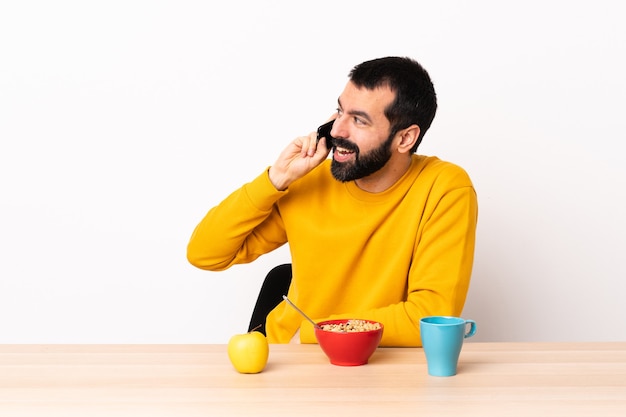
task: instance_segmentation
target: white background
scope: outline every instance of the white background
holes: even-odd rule
[[[479,195],[480,215],[474,274],[464,315],[477,321],[480,329],[473,341],[513,341],[626,340],[626,262],[626,169],[623,161],[626,136],[626,31],[623,26],[624,11],[620,1],[314,1],[128,1],[7,1],[0,4],[0,343],[225,343],[233,333],[244,332],[263,276],[275,264],[288,261],[286,248],[221,273],[200,271],[185,262],[186,243],[195,225],[210,207],[271,164],[288,141],[313,130],[333,112],[352,65],[387,54],[413,56],[431,72],[441,107],[420,151],[460,164],[470,173]]]

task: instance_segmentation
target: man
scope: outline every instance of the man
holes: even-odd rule
[[[292,258],[293,278],[287,294],[290,299],[316,321],[340,318],[374,319],[385,325],[381,346],[420,346],[419,319],[431,315],[461,315],[467,294],[473,262],[477,213],[477,199],[472,183],[464,170],[453,164],[415,153],[436,112],[436,95],[428,73],[414,59],[387,57],[364,62],[351,70],[347,84],[339,97],[337,110],[330,136],[317,142],[316,133],[295,139],[284,150],[273,165],[259,176],[233,193],[210,211],[195,229],[188,246],[187,259],[197,267],[209,270],[223,270],[235,264],[250,262],[288,242]],[[316,343],[312,326],[283,301],[267,316],[266,329],[269,343],[288,343],[294,338],[303,343]],[[332,159],[326,158],[332,148]]]

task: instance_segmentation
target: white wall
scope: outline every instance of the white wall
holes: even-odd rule
[[[626,244],[624,143],[626,138],[626,32],[623,28],[624,9],[619,1],[466,1],[321,1],[311,2],[269,1],[217,2],[167,1],[50,2],[2,2],[0,12],[0,343],[220,343],[245,329],[262,277],[272,265],[289,260],[285,249],[220,274],[196,270],[185,262],[185,245],[194,226],[210,207],[272,163],[289,140],[312,130],[333,112],[351,66],[364,60],[387,55],[408,55],[420,60],[433,75],[441,107],[421,151],[461,164],[471,174],[479,194],[480,216],[475,269],[465,314],[480,323],[476,341],[559,340],[625,340]]]

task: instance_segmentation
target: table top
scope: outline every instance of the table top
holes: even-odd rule
[[[317,345],[271,345],[268,365],[261,374],[238,374],[229,362],[225,345],[0,345],[0,416],[34,416],[94,417],[101,416],[286,416],[354,415],[367,416],[591,416],[626,416],[626,342],[576,343],[480,343],[466,342],[462,350],[457,375],[452,377],[433,377],[428,375],[424,353],[421,348],[378,348],[367,365],[351,367],[332,366]]]

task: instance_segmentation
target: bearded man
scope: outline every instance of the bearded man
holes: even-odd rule
[[[421,346],[419,318],[434,315],[460,316],[465,303],[473,264],[477,216],[477,198],[471,179],[461,167],[433,156],[418,155],[417,149],[434,118],[437,107],[436,95],[430,76],[417,61],[403,57],[385,57],[360,63],[350,71],[348,82],[339,96],[330,134],[319,139],[316,132],[291,141],[271,166],[257,177],[234,192],[209,211],[194,230],[187,248],[187,258],[191,264],[206,270],[224,270],[235,264],[248,263],[288,242],[291,256],[291,279],[287,296],[316,321],[347,318],[374,320],[385,325],[381,346]],[[271,309],[262,325],[270,343],[316,343],[313,326],[283,301]]]

